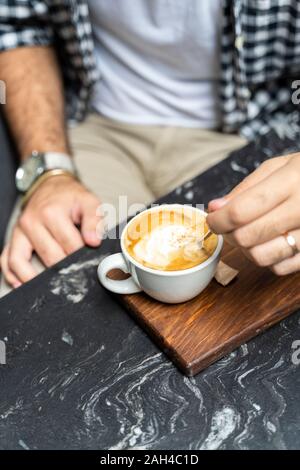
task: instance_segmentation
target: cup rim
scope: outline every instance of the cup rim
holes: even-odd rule
[[[134,216],[126,225],[122,231],[120,243],[122,252],[125,257],[135,266],[144,271],[149,273],[154,274],[161,276],[169,276],[173,277],[175,276],[191,274],[195,272],[199,271],[205,268],[215,260],[219,255],[223,246],[223,238],[221,235],[217,235],[218,241],[216,248],[212,255],[204,262],[190,268],[180,270],[168,271],[159,270],[145,266],[134,259],[128,252],[124,244],[124,240],[126,231],[130,224],[134,222],[134,220],[142,214],[152,211],[159,210],[165,206],[169,208],[173,206],[182,207],[186,204],[177,204],[179,203],[169,204],[165,203],[142,211]],[[208,214],[203,210],[192,206],[186,205],[189,208],[200,212],[205,215]]]

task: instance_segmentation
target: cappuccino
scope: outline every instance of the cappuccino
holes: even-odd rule
[[[202,263],[212,256],[218,244],[218,235],[212,234],[202,241],[204,236],[209,230],[205,216],[197,210],[187,206],[178,208],[165,208],[151,210],[141,214],[134,219],[128,226],[125,234],[124,241],[125,246],[130,256],[143,266],[157,270],[166,271],[173,271],[189,269]]]

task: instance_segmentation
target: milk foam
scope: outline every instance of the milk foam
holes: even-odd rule
[[[168,266],[173,259],[182,252],[182,248],[188,247],[189,243],[195,245],[195,239],[196,235],[194,230],[188,226],[180,224],[172,224],[170,225],[162,225],[157,227],[149,233],[146,234],[134,247],[134,256],[139,259],[141,259],[145,262],[163,269]]]

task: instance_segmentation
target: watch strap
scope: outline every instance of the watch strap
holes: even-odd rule
[[[59,169],[67,171],[72,174],[76,175],[76,169],[72,158],[68,155],[63,153],[53,152],[47,152],[43,154],[44,163],[45,167],[45,172],[50,170]]]

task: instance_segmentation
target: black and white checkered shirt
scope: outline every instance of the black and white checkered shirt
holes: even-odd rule
[[[239,132],[250,140],[261,134],[268,132],[270,128],[290,130],[299,123],[299,108],[292,103],[293,81],[300,78],[300,0],[224,0],[224,20],[221,55],[221,82],[222,130],[226,132]],[[0,51],[22,46],[45,45],[54,45],[60,58],[66,86],[67,109],[69,118],[81,120],[88,109],[92,88],[98,78],[98,74],[93,55],[93,41],[88,9],[86,0],[0,0]]]

